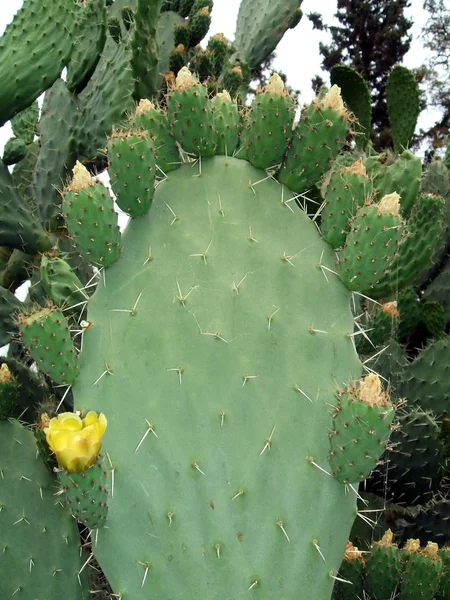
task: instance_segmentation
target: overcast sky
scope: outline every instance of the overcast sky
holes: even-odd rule
[[[291,87],[301,91],[300,102],[309,102],[312,96],[311,80],[314,75],[321,73],[320,64],[320,57],[318,47],[319,41],[328,41],[328,35],[323,32],[313,31],[311,23],[307,18],[303,18],[295,30],[289,30],[277,48],[277,57],[273,67],[284,72]],[[212,16],[211,35],[222,31],[228,39],[233,39],[236,21],[240,0],[214,0],[214,7]],[[419,66],[425,58],[425,53],[419,39],[421,27],[426,16],[422,8],[422,0],[411,0],[411,8],[407,10],[407,16],[413,19],[414,23],[412,30],[413,38],[412,46],[405,58],[403,64],[410,68]],[[331,23],[336,9],[336,0],[304,0],[302,7],[304,13],[319,11],[323,14],[325,23]],[[15,13],[23,5],[23,0],[1,0],[0,17],[0,35]],[[10,136],[10,129],[8,123],[0,131],[0,151],[2,151],[4,143]],[[433,123],[435,115],[421,113],[420,125],[424,127]],[[323,77],[327,82],[327,75]]]

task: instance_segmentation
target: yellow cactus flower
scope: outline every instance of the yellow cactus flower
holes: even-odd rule
[[[98,414],[94,411],[90,411],[83,419],[77,414],[68,412],[62,413],[51,419],[48,426],[44,429],[47,442],[56,456],[59,466],[70,472],[79,472],[93,465],[101,449],[101,439],[107,427],[107,421],[104,414]]]

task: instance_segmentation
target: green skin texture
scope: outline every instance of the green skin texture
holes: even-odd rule
[[[214,127],[216,131],[217,140],[216,155],[223,155],[232,156],[236,150],[239,144],[239,136],[241,128],[240,117],[237,104],[231,100],[216,96],[211,100],[214,123]]]
[[[366,82],[362,76],[354,69],[342,64],[334,66],[331,70],[330,77],[331,85],[337,85],[340,87],[342,96],[346,105],[349,109],[357,118],[357,124],[354,129],[358,132],[355,138],[356,143],[358,147],[364,149],[370,138],[372,113],[371,100],[371,95]]]
[[[430,343],[407,368],[402,376],[401,395],[408,398],[408,404],[418,405],[424,410],[432,410],[438,418],[450,416],[450,378],[448,374],[450,367],[450,337],[446,335],[443,339]]]
[[[321,223],[320,227],[324,238],[333,248],[340,248],[345,243],[345,239],[350,227],[350,223],[358,208],[362,206],[371,188],[370,182],[367,176],[357,174],[342,170],[338,166],[333,171],[324,195],[324,199],[327,203],[322,213]]]
[[[440,549],[439,554],[441,558],[442,562],[443,569],[441,578],[440,587],[436,596],[436,600],[446,600],[446,598],[450,597],[450,547],[445,547],[447,548]]]
[[[390,600],[394,594],[397,587],[400,576],[400,558],[397,546],[393,545],[386,545],[375,543],[371,548],[371,552],[368,556],[365,568],[365,587],[370,596],[374,600]]]
[[[22,304],[16,296],[12,292],[0,286],[0,347],[9,343],[13,335],[16,331],[13,315]]]
[[[247,138],[248,146],[247,152],[249,162],[258,168],[263,169],[276,166],[282,162],[285,149],[292,135],[292,127],[295,111],[295,105],[293,99],[289,96],[281,96],[274,93],[264,92],[257,95],[253,102],[251,110],[248,116],[248,120],[251,125],[249,134]]]
[[[40,223],[35,217],[29,207],[22,199],[19,195],[15,187],[12,177],[4,163],[0,160],[0,195],[2,199],[2,210],[0,213],[0,245],[15,248],[24,252],[33,254],[40,251],[44,251],[50,249],[51,245],[50,239]],[[20,222],[20,228],[16,225]]]
[[[264,0],[242,0],[240,4],[234,43],[239,57],[247,61],[251,69],[257,66],[272,53],[287,30],[297,25],[301,15],[300,6],[303,0],[274,0],[269,3]]]
[[[442,570],[442,559],[433,560],[428,557],[416,552],[412,553],[405,550],[401,552],[403,561],[401,589],[398,598],[401,600],[433,600],[438,590],[440,577]]]
[[[118,226],[118,217],[114,210],[113,201],[104,185],[100,183],[95,184],[82,189],[77,192],[69,191],[64,194],[62,207],[68,230],[78,250],[90,260],[93,264],[107,266],[116,261],[120,253],[120,232]]]
[[[27,152],[27,147],[24,139],[12,137],[7,141],[5,145],[2,159],[5,165],[11,165],[15,164],[19,162],[26,156]]]
[[[388,113],[394,146],[394,150],[398,153],[407,148],[416,128],[417,121],[420,111],[420,96],[419,87],[415,77],[414,73],[405,67],[398,65],[391,70],[388,78],[386,90],[386,94]]]
[[[77,21],[77,0],[27,0],[22,8],[16,15],[13,22],[9,25],[0,41],[0,78],[2,85],[0,93],[0,126],[34,102],[42,92],[49,88],[58,77],[70,58]]]
[[[78,22],[76,30],[76,41],[74,45],[67,73],[67,86],[70,91],[74,93],[80,93],[87,84],[94,71],[98,63],[106,41],[106,19],[107,15],[106,6],[104,0],[91,0],[80,7]]]
[[[347,235],[345,246],[340,255],[340,272],[342,281],[351,289],[370,295],[385,270],[390,270],[399,243],[402,224],[400,217],[387,213],[381,213],[376,204],[359,208],[351,224],[351,232]]]
[[[286,154],[285,161],[279,176],[281,182],[291,189],[298,193],[303,193],[317,184],[324,173],[329,170],[331,162],[335,159],[344,143],[350,123],[333,109],[325,108],[319,104],[313,103],[303,111],[297,127],[294,131],[292,142]]]
[[[4,420],[10,418],[14,414],[15,410],[19,403],[19,390],[18,383],[14,378],[6,382],[0,382],[0,420]]]
[[[334,476],[343,483],[353,483],[365,480],[376,465],[378,460],[385,449],[390,433],[390,427],[394,417],[394,409],[390,402],[385,406],[372,406],[360,400],[351,392],[346,392],[340,395],[333,421],[334,427],[333,432],[330,436],[331,452],[329,458],[330,466]]]
[[[87,557],[80,554],[79,535],[76,524],[68,511],[55,502],[56,479],[36,454],[36,444],[32,433],[15,421],[1,421],[0,426],[0,466],[2,473],[2,482],[0,494],[0,548],[2,549],[0,591],[1,598],[19,597],[24,600],[67,598],[74,600],[90,600],[89,588],[85,580],[86,568],[80,576],[80,583],[77,575]]]
[[[309,599],[330,599],[333,582],[329,572],[336,573],[355,514],[355,497],[340,483],[311,464],[309,457],[326,470],[332,420],[327,408],[338,382],[359,376],[361,367],[347,333],[353,328],[348,292],[336,277],[326,280],[317,264],[333,265],[332,250],[323,243],[314,225],[298,208],[295,214],[281,202],[281,186],[268,179],[251,189],[248,182],[261,180],[263,173],[241,160],[219,157],[202,161],[202,172],[185,164],[158,187],[151,213],[131,223],[125,233],[122,259],[106,271],[106,288],[100,285],[92,299],[88,316],[94,323],[84,337],[81,375],[73,389],[77,408],[102,411],[109,417],[103,445],[115,468],[115,490],[109,506],[108,528],[99,532],[96,555],[116,593],[135,599],[206,598],[213,600],[245,593],[255,580],[260,581],[254,593],[263,599],[298,599],[308,590]],[[105,360],[112,371],[93,385],[105,369]],[[141,295],[134,312],[109,312],[118,309],[131,309]],[[150,566],[145,584],[141,587],[147,562]],[[311,402],[295,388],[296,383],[311,398]],[[316,540],[325,558],[325,563],[312,541]],[[290,542],[276,523],[281,520]],[[312,326],[329,333],[311,332]]]
[[[121,210],[127,213],[132,217],[137,217],[147,213],[150,209],[153,197],[156,174],[156,169],[154,145],[150,135],[131,131],[129,136],[123,137],[113,134],[108,141],[108,156],[112,190],[116,197],[116,201]]]
[[[61,469],[58,474],[58,478],[61,484],[68,505],[74,517],[91,529],[95,529],[107,526],[106,522],[108,513],[108,491],[106,486],[110,487],[109,474],[105,464],[108,461],[100,454],[92,466],[80,472],[69,472]]]
[[[34,139],[36,128],[39,118],[39,106],[37,100],[33,104],[16,115],[11,120],[11,126],[15,136],[24,140],[27,145],[31,144]]]
[[[45,308],[27,315],[23,314],[20,316],[19,329],[23,343],[28,349],[32,358],[37,364],[41,372],[46,373],[56,384],[72,384],[76,378],[79,371],[78,358],[70,335],[68,322],[62,311],[51,308]]]
[[[145,130],[153,136],[156,156],[156,163],[158,170],[157,175],[161,175],[166,174],[179,167],[180,159],[174,136],[171,130],[166,113],[162,110],[156,108],[148,110],[141,114],[136,115],[130,122],[132,128]]]

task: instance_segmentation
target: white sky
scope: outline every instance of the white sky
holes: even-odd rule
[[[277,48],[277,56],[274,66],[286,74],[289,85],[301,91],[300,102],[308,102],[312,99],[311,80],[315,74],[321,74],[320,64],[321,60],[318,47],[319,41],[327,42],[329,36],[324,32],[313,31],[311,22],[304,16],[295,30],[289,30]],[[238,11],[240,0],[214,0],[214,6],[212,17],[211,34],[222,32],[231,40],[234,36],[235,22]],[[426,14],[422,8],[423,0],[411,0],[411,8],[407,10],[407,16],[413,19],[414,23],[412,30],[413,38],[412,46],[405,58],[403,64],[410,68],[419,66],[423,61],[426,55],[419,39],[421,27],[425,19]],[[336,0],[304,0],[302,7],[303,13],[316,12],[323,14],[325,23],[331,24],[336,7]],[[23,5],[23,0],[2,0],[0,11],[0,35],[11,20],[16,12]],[[8,123],[0,131],[0,151],[2,152],[4,144],[12,133]],[[423,127],[430,125],[434,122],[436,115],[429,112],[421,115],[419,125]],[[323,78],[327,81],[326,73]]]

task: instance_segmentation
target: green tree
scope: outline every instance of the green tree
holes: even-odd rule
[[[376,149],[386,144],[391,145],[386,99],[386,85],[389,72],[393,66],[402,62],[403,57],[410,48],[411,36],[408,32],[412,25],[412,21],[408,20],[404,14],[405,9],[410,6],[408,0],[338,0],[335,16],[339,22],[340,26],[329,26],[324,24],[320,14],[314,13],[307,15],[316,29],[330,31],[332,40],[330,45],[320,43],[320,52],[323,57],[322,64],[323,70],[330,71],[333,66],[340,63],[354,67],[365,79],[371,91],[372,97],[372,140]],[[316,77],[313,81],[313,86],[317,87],[322,82]]]
[[[431,51],[431,55],[426,64],[422,65],[420,72],[426,85],[428,106],[440,110],[440,116],[432,127],[427,130],[420,131],[420,139],[429,141],[428,154],[430,158],[434,155],[437,149],[447,146],[450,142],[450,6],[446,0],[425,0],[423,5],[429,16],[422,29],[422,38],[425,47]]]

